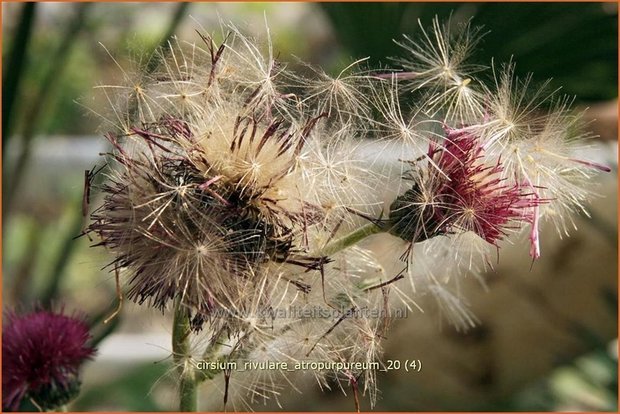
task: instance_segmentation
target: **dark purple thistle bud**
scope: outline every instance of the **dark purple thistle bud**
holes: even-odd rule
[[[390,217],[391,233],[413,243],[420,242],[438,235],[452,234],[472,231],[489,243],[495,245],[506,235],[508,230],[533,221],[533,209],[544,201],[535,196],[528,185],[508,184],[500,176],[502,168],[500,161],[493,165],[484,164],[483,158],[483,149],[476,136],[465,130],[455,130],[447,128],[446,142],[442,148],[431,144],[427,156],[435,167],[431,167],[424,173],[412,169],[405,178],[413,181],[413,187],[397,198],[391,206]]]
[[[2,378],[3,410],[12,411],[18,410],[22,401],[28,400],[43,410],[55,409],[67,403],[77,396],[80,386],[79,369],[83,362],[95,355],[95,349],[87,345],[90,335],[88,327],[82,319],[48,311],[41,310],[24,315],[18,315],[13,312],[5,313],[2,342],[2,357],[3,363]]]

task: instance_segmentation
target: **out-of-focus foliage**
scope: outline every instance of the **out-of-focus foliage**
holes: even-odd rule
[[[414,37],[420,33],[417,18],[426,28],[435,15],[445,18],[452,16],[452,23],[464,22],[471,18],[473,26],[483,26],[483,32],[489,31],[477,53],[474,61],[491,63],[492,56],[498,62],[505,62],[513,58],[517,62],[516,73],[522,75],[532,71],[537,80],[554,79],[553,85],[562,87],[564,93],[577,95],[577,100],[592,101],[614,98],[617,93],[617,6],[611,3],[533,3],[324,3],[320,5],[331,21],[338,38],[347,50],[356,58],[370,56],[376,62],[386,56],[399,56],[403,51],[390,40],[401,38],[402,33]]]
[[[121,410],[131,412],[158,411],[171,409],[160,402],[162,398],[157,399],[160,388],[154,393],[154,389],[162,378],[166,378],[166,371],[170,368],[164,363],[157,364],[145,364],[133,366],[122,375],[111,381],[89,389],[82,393],[72,409],[76,411],[107,410]]]
[[[555,370],[549,377],[532,384],[524,390],[511,397],[504,408],[509,411],[544,411],[552,407],[556,410],[570,411],[574,410],[607,411],[617,412],[618,408],[617,392],[618,386],[618,360],[611,352],[600,349]],[[496,410],[499,408],[494,406],[491,410]],[[617,342],[610,346],[617,346]]]

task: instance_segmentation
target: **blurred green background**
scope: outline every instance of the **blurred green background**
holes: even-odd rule
[[[518,75],[533,71],[537,80],[553,78],[552,85],[561,86],[564,93],[577,96],[577,104],[596,107],[617,99],[617,7],[615,3],[264,3],[137,4],[3,3],[2,155],[3,165],[3,299],[5,307],[55,306],[62,303],[69,309],[80,309],[90,314],[95,339],[101,346],[100,359],[87,370],[83,395],[71,408],[80,411],[99,410],[152,411],[174,409],[174,380],[166,375],[170,367],[165,357],[171,351],[158,343],[169,334],[167,320],[151,310],[127,304],[121,315],[105,326],[101,322],[117,306],[113,276],[101,269],[108,259],[102,249],[90,249],[87,238],[74,239],[83,229],[82,202],[84,169],[93,168],[105,146],[99,136],[101,121],[93,112],[103,113],[106,102],[93,99],[93,86],[118,83],[120,72],[106,48],[122,68],[135,67],[136,62],[148,69],[150,53],[174,34],[185,40],[196,40],[195,28],[217,31],[221,21],[231,21],[249,33],[264,34],[266,19],[274,39],[274,51],[285,59],[292,54],[335,73],[355,59],[370,56],[372,65],[390,65],[386,58],[403,52],[392,41],[404,33],[414,38],[419,30],[417,18],[427,27],[435,14],[456,24],[472,18],[472,24],[488,32],[472,61],[488,65],[514,59]],[[421,386],[413,380],[383,375],[378,385],[385,391],[378,410],[484,409],[489,410],[617,410],[617,359],[612,340],[618,333],[604,335],[581,324],[577,336],[588,339],[568,358],[559,358],[545,375],[533,375],[528,384],[495,393],[478,405],[456,395],[445,395],[445,404],[403,395],[402,390]],[[617,292],[612,281],[602,294],[612,332],[617,324]],[[617,244],[615,227],[601,219],[597,222],[613,253]],[[333,393],[322,394],[310,409],[327,410],[338,406]],[[123,333],[139,333],[148,351],[136,348]]]

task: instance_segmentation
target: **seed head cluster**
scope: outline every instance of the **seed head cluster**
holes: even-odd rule
[[[123,70],[125,84],[100,86],[112,109],[106,119],[110,146],[101,186],[102,200],[92,212],[88,231],[115,256],[111,266],[120,272],[130,299],[165,310],[176,300],[191,317],[196,358],[205,355],[216,361],[322,361],[322,369],[305,371],[257,370],[224,373],[223,400],[244,408],[280,395],[283,386],[296,387],[291,375],[314,377],[323,387],[365,393],[374,403],[376,366],[395,302],[390,300],[390,291],[410,304],[416,301],[398,285],[405,272],[392,272],[390,255],[380,258],[367,244],[346,243],[363,225],[391,235],[397,247],[396,262],[404,261],[410,281],[435,297],[439,306],[458,327],[467,328],[476,320],[450,283],[460,275],[476,271],[491,247],[527,228],[530,234],[532,257],[539,257],[538,227],[549,217],[565,232],[569,212],[582,209],[590,196],[589,179],[603,167],[577,156],[586,135],[578,131],[579,117],[570,111],[570,100],[540,90],[530,93],[530,80],[515,79],[512,64],[506,65],[487,87],[484,67],[466,62],[480,38],[475,28],[442,25],[435,18],[431,28],[399,42],[405,53],[392,70],[370,70],[363,59],[348,66],[335,77],[303,63],[296,72],[275,57],[270,37],[261,43],[228,24],[220,41],[199,32],[198,43],[173,42],[157,57],[161,63],[158,72],[133,75]],[[439,270],[428,264],[439,254],[447,264]],[[209,379],[220,371],[204,372]]]

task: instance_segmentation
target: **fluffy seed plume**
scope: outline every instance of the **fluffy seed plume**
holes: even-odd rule
[[[123,70],[125,84],[100,86],[113,110],[107,119],[109,148],[100,189],[102,201],[91,213],[90,233],[114,255],[110,267],[117,272],[130,299],[164,310],[174,301],[181,306],[174,314],[191,317],[191,351],[174,357],[184,375],[210,381],[218,375],[223,407],[248,409],[271,398],[278,401],[285,388],[298,389],[301,378],[310,378],[324,388],[333,387],[377,400],[376,373],[391,316],[390,294],[404,299],[409,310],[417,307],[416,294],[431,293],[440,311],[460,329],[467,329],[477,322],[458,290],[458,277],[485,269],[488,252],[522,228],[530,226],[531,256],[539,257],[539,222],[549,217],[564,234],[572,212],[583,210],[592,194],[588,188],[594,173],[607,168],[579,156],[586,133],[579,132],[579,118],[569,111],[570,101],[532,87],[530,78],[517,80],[512,63],[504,66],[492,87],[482,84],[482,66],[468,63],[469,56],[480,40],[480,31],[467,24],[457,30],[434,19],[430,28],[398,42],[407,55],[395,61],[403,70],[382,72],[359,69],[364,59],[353,63],[333,77],[317,68],[301,76],[280,60],[269,35],[263,43],[244,35],[234,25],[225,26],[221,39],[198,32],[198,43],[171,42],[158,71],[151,75],[133,75]],[[250,369],[241,373],[218,363],[314,363],[305,376],[302,369]],[[398,246],[377,254],[357,244],[370,235],[378,233]],[[407,262],[406,276],[419,287],[409,294],[398,286],[405,275],[399,257]],[[192,363],[202,358],[218,364],[193,371]],[[94,183],[95,172],[88,171],[87,180]]]
[[[481,39],[480,28],[474,28],[468,23],[453,27],[450,19],[442,25],[436,16],[430,29],[426,29],[419,20],[420,34],[416,40],[404,35],[403,41],[396,41],[408,54],[404,57],[393,60],[405,70],[395,75],[403,81],[404,90],[422,93],[425,110],[432,116],[438,115],[443,117],[445,121],[462,123],[472,117],[479,117],[483,115],[483,96],[479,82],[473,75],[485,68],[480,65],[468,63],[468,59]]]

